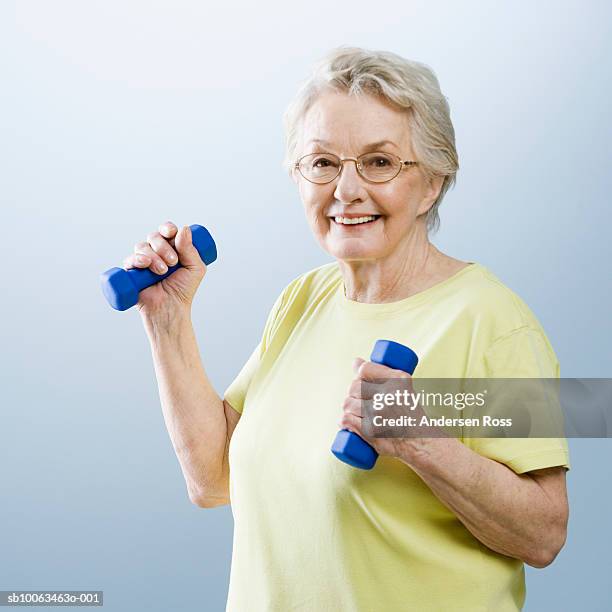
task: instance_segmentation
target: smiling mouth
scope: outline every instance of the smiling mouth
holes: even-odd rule
[[[374,223],[375,221],[379,219],[381,215],[366,215],[368,216],[356,217],[352,218],[337,216],[329,218],[337,225],[340,225],[346,227],[358,226],[370,224]]]

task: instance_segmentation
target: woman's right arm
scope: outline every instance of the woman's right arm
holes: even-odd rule
[[[149,337],[165,423],[186,482],[190,500],[199,507],[213,507],[229,503],[229,481],[228,452],[229,442],[240,415],[216,393],[209,380],[202,364],[190,317],[176,320],[172,328],[160,328],[153,322],[145,322]]]
[[[160,226],[158,231],[148,235],[146,241],[136,244],[133,254],[124,259],[124,268],[148,267],[155,272],[162,274],[179,259],[182,266],[167,278],[140,293],[138,307],[150,343],[165,423],[186,482],[190,500],[199,507],[213,507],[229,503],[229,480],[228,451],[229,443],[240,414],[218,395],[210,383],[202,364],[191,320],[191,302],[207,268],[192,245],[189,227],[179,230],[171,222]]]

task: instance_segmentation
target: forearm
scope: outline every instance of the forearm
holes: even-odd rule
[[[542,567],[550,563],[562,545],[565,537],[565,519],[562,512],[553,504],[539,484],[527,474],[518,475],[505,465],[479,455],[454,438],[432,438],[428,439],[406,439],[400,459],[412,468],[446,506],[452,510],[472,534],[492,550],[521,560],[536,567]]]
[[[168,326],[145,320],[145,324],[151,347],[164,419],[171,440],[185,478],[191,500],[195,503],[203,499],[216,497],[224,479],[224,460],[227,432],[227,426],[223,402],[212,386],[203,367],[190,317],[185,315]]]

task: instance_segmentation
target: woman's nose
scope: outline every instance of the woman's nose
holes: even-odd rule
[[[334,193],[334,197],[339,201],[346,203],[350,203],[363,200],[365,197],[364,179],[358,174],[355,160],[344,160],[340,174],[336,181],[336,187]]]

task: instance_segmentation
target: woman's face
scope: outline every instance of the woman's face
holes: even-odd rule
[[[418,166],[405,166],[396,178],[386,183],[369,183],[358,174],[355,163],[346,161],[339,177],[327,184],[314,184],[303,178],[297,170],[292,171],[297,183],[308,221],[316,238],[324,249],[337,259],[348,261],[381,259],[395,251],[416,229],[418,216],[425,214],[437,197],[443,178],[436,179],[430,184],[424,178]],[[304,118],[297,158],[316,152],[333,153],[340,157],[356,157],[372,150],[392,153],[404,160],[415,160],[407,118],[405,113],[370,95],[356,97],[340,92],[327,92],[318,98]],[[336,218],[354,218],[376,215],[376,220],[358,224],[344,224]],[[424,229],[425,216],[419,220]]]

